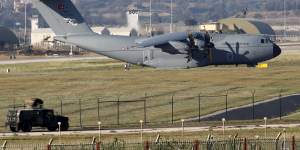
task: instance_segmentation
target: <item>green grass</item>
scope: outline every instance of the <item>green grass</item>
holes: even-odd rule
[[[284,53],[283,55],[269,62],[271,68],[265,69],[247,68],[243,66],[239,67],[228,66],[196,68],[187,70],[183,69],[162,70],[149,68],[135,67],[129,71],[124,71],[120,62],[112,60],[97,60],[24,64],[10,65],[0,65],[0,99],[1,103],[0,108],[0,124],[4,124],[5,116],[8,106],[14,103],[23,104],[25,100],[35,97],[44,99],[47,107],[53,108],[59,113],[60,100],[63,100],[63,114],[70,117],[72,126],[79,126],[79,108],[78,101],[81,100],[82,104],[82,118],[84,126],[91,125],[96,125],[97,119],[97,97],[102,101],[115,100],[120,96],[120,101],[129,100],[144,99],[145,92],[147,95],[147,122],[170,122],[171,118],[171,98],[174,93],[174,110],[175,120],[193,117],[198,115],[198,95],[222,95],[229,91],[229,108],[251,103],[251,92],[256,89],[256,101],[262,100],[278,96],[282,88],[284,95],[300,92],[300,54],[294,53]],[[120,106],[120,123],[138,123],[139,120],[144,119],[143,110],[143,103],[122,103]],[[225,97],[201,98],[201,114],[207,114],[219,110],[224,109]],[[101,120],[104,125],[116,124],[116,116],[117,110],[116,103],[101,104]],[[12,72],[8,74],[5,72],[6,68],[11,68]]]

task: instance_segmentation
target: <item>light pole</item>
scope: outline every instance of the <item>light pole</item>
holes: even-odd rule
[[[98,137],[100,143],[101,141],[101,123],[102,122],[98,121]]]
[[[265,129],[265,139],[267,136],[267,117],[264,117]]]
[[[20,36],[21,38],[20,29],[21,23],[20,22],[16,22],[15,24],[18,31],[18,35],[17,33],[18,37],[18,42],[20,46]]]
[[[140,133],[141,145],[143,142],[143,120],[140,120]]]
[[[300,30],[300,27],[299,29],[300,24],[300,20],[298,23],[298,38],[297,38],[299,42],[300,38],[300,32],[299,34]],[[296,0],[296,7],[295,11],[298,12],[298,0]],[[298,20],[299,20],[299,19],[298,18]]]
[[[70,45],[70,49],[69,56],[73,56],[73,45]]]
[[[58,122],[58,126],[59,134],[59,143],[62,144],[61,139],[61,122]]]
[[[299,29],[300,24],[300,20],[298,19],[299,20],[298,24],[299,22],[298,27],[298,40],[300,40],[300,27]],[[299,10],[298,8],[299,4],[298,0],[296,0],[297,4],[296,5],[296,11],[300,11]]]
[[[149,28],[150,34],[151,37],[152,35],[152,0],[150,0],[150,7],[149,5],[150,9],[149,7],[150,11],[150,13],[149,20],[150,18],[149,23],[150,25],[149,26],[150,30]]]
[[[286,129],[284,127],[283,131],[284,135],[283,134],[284,138],[283,145],[283,150],[286,150]]]
[[[181,135],[183,139],[184,133],[184,124],[185,120],[183,119],[181,119],[182,132]]]
[[[284,9],[284,41],[286,38],[286,22],[287,24],[286,19],[286,0],[283,0],[284,5],[283,3]]]
[[[27,0],[25,0],[24,3],[25,9],[24,22],[24,45],[26,45],[27,31]]]
[[[171,18],[170,31],[171,34],[173,31],[173,0],[171,0],[171,7],[170,5],[171,9],[171,15],[170,13]]]
[[[223,133],[223,139],[225,139],[225,123],[226,119],[224,118],[222,118],[222,122],[223,126],[222,125]]]

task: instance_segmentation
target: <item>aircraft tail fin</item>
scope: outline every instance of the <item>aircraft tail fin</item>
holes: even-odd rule
[[[86,23],[81,15],[74,5],[71,0],[32,0],[33,4],[33,6],[37,9],[48,24],[52,29],[55,32],[56,36],[80,35],[87,34],[92,34],[93,32],[90,28]]]

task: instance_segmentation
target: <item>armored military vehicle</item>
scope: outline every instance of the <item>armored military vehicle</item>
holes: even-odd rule
[[[50,131],[54,131],[58,129],[59,127],[58,123],[60,122],[60,131],[64,131],[68,130],[69,126],[69,121],[68,117],[61,116],[59,115],[55,115],[53,110],[51,109],[44,109],[42,105],[43,105],[43,101],[39,99],[33,99],[31,105],[29,105],[25,108],[9,110],[7,116],[6,126],[8,126],[12,132],[19,132],[17,131],[21,130],[24,132],[30,132],[32,129],[32,127],[42,127],[46,128]]]

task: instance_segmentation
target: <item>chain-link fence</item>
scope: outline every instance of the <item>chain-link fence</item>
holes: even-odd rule
[[[111,142],[102,142],[98,143],[96,142],[92,143],[70,144],[54,144],[36,145],[30,144],[32,145],[20,145],[16,144],[12,145],[8,145],[4,144],[1,148],[4,150],[20,149],[24,150],[31,149],[29,150],[36,149],[41,150],[45,149],[50,150],[288,150],[286,149],[293,150],[297,150],[300,146],[300,142],[296,141],[294,137],[287,139],[256,139],[236,138],[224,140],[216,140],[212,139],[204,141],[205,140],[196,140],[192,141],[188,140],[184,141],[177,141],[173,140],[169,141],[146,141],[142,143],[138,142],[115,141]]]
[[[289,114],[297,111],[300,107],[299,95],[283,96],[279,93],[272,94],[276,97],[268,101],[260,101],[261,97],[258,92],[249,92],[246,94],[242,91],[227,91],[222,94],[211,94],[213,95],[200,94],[192,96],[188,95],[178,95],[174,94],[164,95],[154,95],[146,94],[144,96],[133,99],[124,98],[120,96],[105,98],[93,97],[95,98],[71,98],[61,97],[41,98],[45,100],[44,107],[47,108],[54,109],[57,114],[69,117],[71,127],[78,127],[82,128],[97,127],[97,120],[101,121],[103,126],[125,126],[134,124],[137,125],[141,119],[146,124],[155,124],[168,123],[172,124],[178,122],[182,119],[190,121],[220,121],[223,117],[227,120],[251,120],[267,118],[276,118],[289,120],[298,119],[291,117],[283,117]],[[5,123],[5,115],[9,109],[26,108],[24,101],[21,97],[17,100],[1,100],[2,104],[0,108],[0,120],[3,120],[2,127]]]

